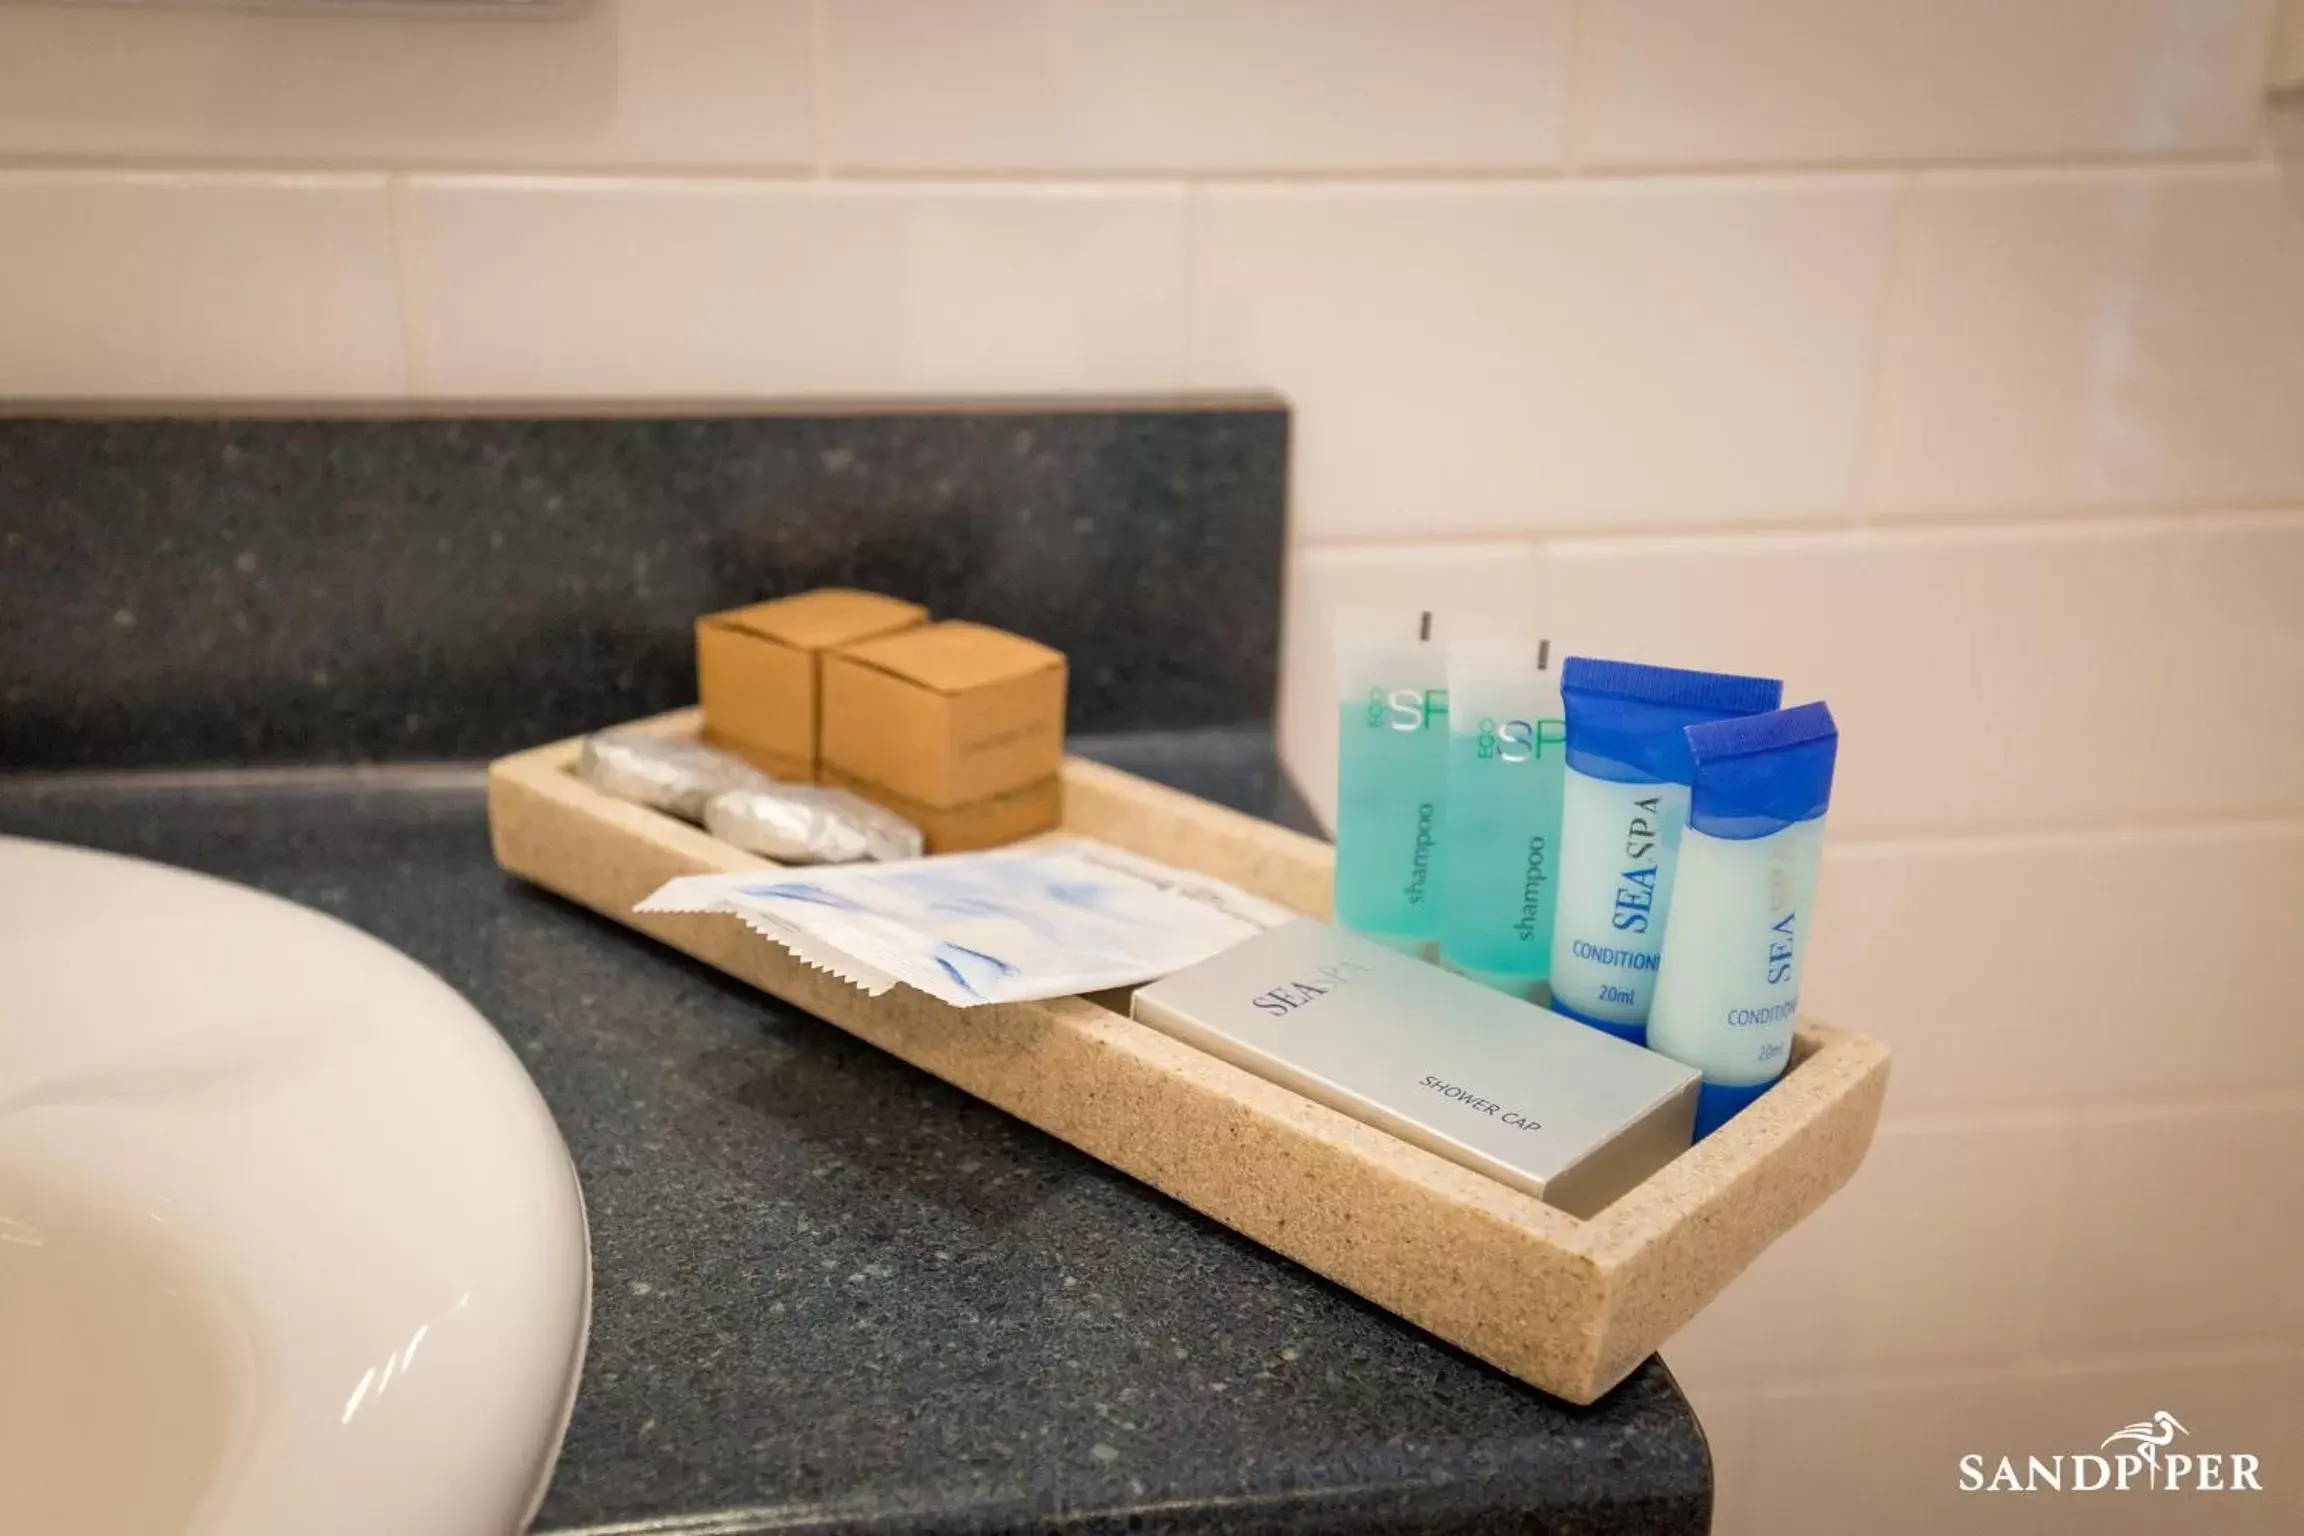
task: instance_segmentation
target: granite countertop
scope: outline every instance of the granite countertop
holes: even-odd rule
[[[1662,1363],[1652,1359],[1598,1406],[1579,1410],[1518,1384],[1106,1167],[820,1022],[494,869],[477,769],[414,769],[0,778],[0,831],[101,846],[236,878],[335,914],[398,946],[463,990],[514,1045],[557,1117],[588,1196],[596,1295],[584,1382],[538,1529],[671,1532],[1146,1531],[1702,1532],[1709,1520],[1710,1467],[1700,1428]],[[1095,755],[1277,820],[1304,821],[1264,736],[1220,732],[1103,740]]]

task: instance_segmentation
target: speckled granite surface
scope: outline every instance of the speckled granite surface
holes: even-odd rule
[[[327,774],[223,789],[72,778],[0,784],[0,830],[86,842],[239,878],[346,917],[440,971],[505,1031],[552,1106],[578,1165],[592,1216],[597,1296],[585,1383],[540,1529],[648,1520],[648,1531],[1700,1532],[1709,1516],[1709,1461],[1689,1408],[1656,1360],[1592,1409],[1574,1409],[1503,1377],[1135,1183],[827,1026],[498,873],[490,862],[477,775],[372,779]],[[1280,820],[1300,817],[1263,737],[1202,734],[1091,742],[1098,756]]]
[[[0,775],[0,830],[133,852],[242,880],[346,917],[442,973],[505,1032],[551,1104],[580,1171],[592,1222],[597,1297],[584,1383],[540,1528],[712,1532],[1698,1532],[1706,1526],[1711,1476],[1700,1429],[1659,1361],[1588,1410],[1537,1394],[1076,1152],[799,1012],[498,873],[490,858],[478,770],[320,770],[232,776]],[[483,757],[692,700],[688,622],[697,611],[836,580],[893,591],[1064,646],[1073,658],[1070,724],[1094,756],[1262,816],[1310,829],[1266,736],[1276,675],[1287,417],[1280,408],[582,421],[0,421],[0,769]]]
[[[690,622],[697,613],[829,583],[880,589],[1053,643],[1072,657],[1070,716],[1074,731],[1234,726],[1270,720],[1276,675],[1288,417],[1278,407],[947,411],[920,414],[568,420],[0,420],[0,767],[486,757],[694,700]]]

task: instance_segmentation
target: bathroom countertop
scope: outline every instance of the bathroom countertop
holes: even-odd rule
[[[589,1205],[596,1277],[591,1342],[573,1423],[537,1529],[680,1532],[1139,1531],[1703,1532],[1712,1482],[1702,1431],[1662,1363],[1652,1359],[1598,1406],[1580,1410],[1525,1387],[1065,1146],[823,1024],[591,914],[502,876],[490,861],[479,772],[474,768],[0,777],[0,831],[94,845],[236,878],[333,913],[400,947],[456,984],[505,1033],[550,1103],[576,1162]],[[1217,732],[1081,743],[1116,764],[1299,826],[1306,816],[1261,734]]]

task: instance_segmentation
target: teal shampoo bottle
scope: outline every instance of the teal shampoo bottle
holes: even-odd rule
[[[1443,644],[1429,611],[1356,611],[1339,615],[1337,635],[1339,770],[1333,907],[1339,924],[1405,952],[1432,959],[1439,935],[1449,712]]]
[[[1450,720],[1440,941],[1444,964],[1483,985],[1532,1001],[1543,1001],[1551,956],[1556,913],[1566,726],[1550,642],[1460,637],[1450,640],[1448,675]]]

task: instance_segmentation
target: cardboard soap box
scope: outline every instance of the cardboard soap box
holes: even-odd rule
[[[708,739],[734,750],[778,778],[814,781],[819,754],[821,656],[834,647],[919,627],[928,613],[921,605],[862,591],[828,588],[703,616],[695,624],[699,695]]]
[[[903,796],[828,763],[820,765],[820,782],[856,793],[904,818],[922,832],[925,852],[932,854],[961,853],[1005,846],[1057,827],[1062,821],[1061,776],[1052,776],[1014,790],[952,808],[940,809]]]
[[[1061,652],[1006,632],[967,622],[945,621],[842,647],[823,656],[821,758],[827,767],[936,810],[951,810],[1053,777],[1062,766],[1067,662]]]

